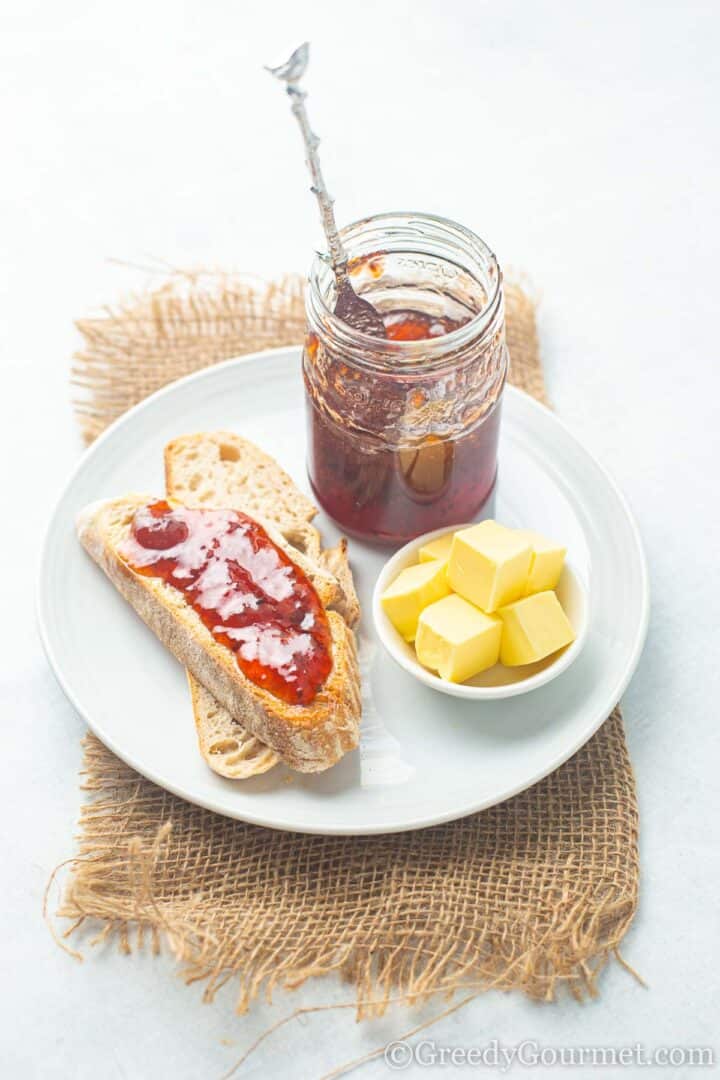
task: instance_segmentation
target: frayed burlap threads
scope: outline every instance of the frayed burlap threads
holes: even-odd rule
[[[128,951],[133,942],[168,943],[188,981],[204,980],[207,1000],[230,979],[236,979],[240,1012],[276,986],[295,987],[311,976],[337,970],[353,983],[361,1013],[381,1012],[391,998],[410,1002],[468,987],[520,989],[532,997],[551,1000],[562,986],[577,997],[595,993],[598,973],[619,945],[635,913],[638,898],[637,805],[620,712],[616,709],[593,739],[565,765],[530,790],[481,814],[423,831],[367,838],[303,836],[236,823],[186,803],[136,775],[89,734],[85,743],[85,784],[89,798],[82,810],[80,848],[60,912],[77,927],[89,921]],[[86,347],[76,360],[74,380],[86,389],[79,416],[88,439],[140,398],[170,379],[239,353],[300,340],[303,330],[301,281],[293,277],[258,291],[234,277],[203,275],[177,277],[159,290],[101,318],[81,322]],[[508,334],[514,383],[545,399],[532,303],[522,288],[507,289]]]
[[[534,998],[552,999],[562,984],[578,997],[594,993],[598,970],[620,942],[634,914],[637,897],[636,815],[632,780],[620,718],[615,712],[592,742],[552,776],[507,803],[461,821],[420,832],[369,838],[303,836],[235,823],[185,803],[139,777],[89,735],[85,744],[85,769],[95,795],[82,810],[80,861],[68,884],[61,914],[73,920],[99,919],[127,950],[134,931],[164,936],[189,981],[205,979],[207,1000],[233,975],[239,983],[238,1007],[242,1012],[261,991],[270,993],[275,985],[296,986],[309,977],[337,969],[352,981],[365,1011],[378,1011],[397,994],[410,1001],[470,985],[522,990]]]

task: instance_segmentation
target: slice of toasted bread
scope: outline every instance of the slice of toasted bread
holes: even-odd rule
[[[332,667],[329,676],[309,706],[290,705],[248,679],[240,669],[233,652],[215,639],[180,591],[160,578],[135,573],[121,558],[117,549],[129,535],[134,512],[154,498],[136,495],[94,503],[81,512],[77,521],[78,535],[85,548],[156,635],[240,725],[282,757],[287,764],[301,772],[319,772],[331,766],[358,743],[360,709],[360,687],[354,636],[342,617],[336,611],[327,611],[331,640]],[[307,571],[324,605],[338,594],[337,582],[328,574],[310,567]],[[276,533],[269,530],[271,539],[288,552],[293,551]],[[294,551],[291,557],[301,568],[305,557]]]
[[[309,523],[317,510],[299,491],[292,480],[277,463],[247,440],[230,432],[210,432],[178,437],[165,447],[166,494],[190,506],[221,506],[257,515],[265,522],[274,521],[285,540],[319,568],[323,567],[333,575],[340,589],[340,595],[325,605],[340,612],[351,629],[359,622],[360,609],[347,556],[347,542],[343,539],[333,548],[321,552],[319,532]],[[268,771],[280,758],[264,747],[188,673],[195,722],[200,750],[208,765],[222,776],[237,779]],[[260,469],[261,483],[255,484],[255,465]]]
[[[243,727],[188,670],[187,675],[200,752],[208,765],[218,774],[230,779],[246,779],[266,772],[281,761],[280,756]],[[295,525],[285,524],[277,532],[265,521],[265,527],[274,539],[309,576],[326,606],[336,608],[345,618],[345,609],[351,606],[346,590],[348,586],[335,577],[335,569],[343,573],[341,561],[321,557],[319,533],[309,523],[299,522]],[[356,596],[347,560],[345,566],[352,595]],[[322,556],[329,556],[337,549],[331,549]],[[355,598],[358,616],[359,606]],[[238,505],[229,508],[241,509]]]

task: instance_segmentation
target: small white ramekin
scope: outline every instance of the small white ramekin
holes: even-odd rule
[[[570,621],[576,636],[569,646],[534,664],[511,668],[498,664],[464,683],[453,683],[442,679],[419,663],[413,645],[406,642],[393,625],[382,608],[381,597],[384,591],[403,569],[417,563],[419,548],[433,540],[465,526],[455,526],[450,529],[446,527],[430,532],[411,541],[395,553],[384,566],[375,585],[372,601],[372,612],[375,628],[382,645],[401,668],[426,685],[445,694],[472,700],[493,700],[526,693],[546,684],[566,670],[579,654],[585,642],[588,626],[588,602],[587,587],[567,559],[556,591],[562,606]]]

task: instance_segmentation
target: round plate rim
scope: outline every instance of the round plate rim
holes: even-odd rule
[[[647,635],[650,609],[649,575],[644,550],[637,523],[626,498],[608,471],[553,411],[520,389],[508,384],[504,393],[522,398],[524,404],[558,426],[581,454],[592,462],[622,507],[634,544],[641,575],[640,588],[641,608],[632,647],[612,692],[613,702],[598,709],[579,737],[570,743],[533,776],[510,786],[499,795],[495,794],[469,805],[401,824],[384,822],[348,827],[327,823],[302,826],[292,820],[269,818],[267,814],[234,813],[211,798],[189,794],[166,777],[146,768],[118,745],[115,739],[101,731],[75,696],[57,659],[44,609],[46,572],[54,526],[70,490],[80,474],[118,430],[131,422],[136,416],[189,383],[215,377],[222,371],[298,350],[300,345],[288,345],[233,357],[170,382],[139,402],[113,421],[81,455],[62,487],[50,513],[41,548],[35,596],[35,612],[41,644],[54,676],[70,703],[89,728],[110,751],[145,778],[186,801],[231,819],[271,828],[317,835],[380,835],[426,828],[460,819],[499,804],[528,789],[552,773],[582,748],[597,731],[621,698],[638,664]]]

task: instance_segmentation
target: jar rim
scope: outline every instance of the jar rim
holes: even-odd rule
[[[485,305],[462,325],[435,339],[409,340],[380,339],[376,336],[352,328],[329,307],[319,286],[320,273],[329,269],[328,255],[318,252],[311,265],[309,276],[308,303],[314,301],[319,305],[323,318],[336,337],[349,346],[392,355],[396,360],[410,361],[422,358],[425,364],[437,350],[438,358],[449,350],[461,347],[481,333],[492,320],[502,294],[503,274],[496,255],[486,242],[470,229],[442,216],[413,211],[389,211],[359,219],[339,229],[341,238],[345,243],[359,234],[370,225],[386,226],[393,222],[407,226],[418,225],[429,225],[435,229],[437,234],[433,239],[444,238],[451,242],[455,236],[458,246],[462,243],[470,254],[475,249],[478,261],[485,259],[492,274],[494,268],[492,288],[488,290]]]

